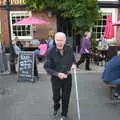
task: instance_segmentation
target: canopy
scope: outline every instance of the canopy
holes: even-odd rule
[[[33,24],[50,24],[50,22],[45,20],[39,19],[35,17],[29,17],[25,18],[19,21],[18,21],[13,25],[21,25],[21,24],[25,25],[28,24],[26,25]]]

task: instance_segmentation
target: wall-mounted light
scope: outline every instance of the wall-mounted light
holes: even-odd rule
[[[52,12],[50,11],[48,11],[48,17],[51,18],[52,16]]]

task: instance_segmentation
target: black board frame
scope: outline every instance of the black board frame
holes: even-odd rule
[[[35,60],[34,56],[34,52],[28,51],[21,51],[18,56],[18,76],[17,74],[18,78],[18,81],[25,81],[34,82],[35,81],[34,78],[34,60]],[[32,78],[28,80],[21,80],[20,77],[20,55],[22,54],[28,54],[32,55]]]

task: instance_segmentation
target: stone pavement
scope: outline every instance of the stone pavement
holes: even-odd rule
[[[50,80],[48,75],[44,74],[40,74],[40,79],[34,83],[26,82],[20,81],[22,82],[17,82],[17,75],[1,75],[0,78],[0,120],[60,120],[59,117],[58,115],[58,119],[54,119],[52,116],[52,104],[53,106],[52,100],[52,96]],[[81,120],[118,120],[120,115],[119,110],[120,112],[120,106],[112,104],[109,98],[109,89],[106,87],[101,79],[101,73],[99,72],[94,72],[92,73],[87,72],[83,73],[77,73],[78,84],[79,98],[80,106]],[[68,120],[77,120],[76,103],[76,98],[75,89],[74,78],[73,80],[73,84],[70,102],[68,115],[70,119]]]
[[[52,116],[52,104],[53,106],[52,99],[51,85],[50,82],[49,75],[47,75],[43,67],[44,63],[45,62],[40,62],[38,65],[39,76],[40,78],[38,82],[37,80],[34,84],[29,82],[17,82],[17,75],[5,75],[7,74],[0,75],[0,120],[60,120],[58,115],[58,119],[54,119]],[[114,120],[112,119],[118,120],[119,118],[120,105],[113,105],[109,99],[109,89],[106,87],[101,79],[101,72],[103,71],[104,67],[105,66],[99,66],[92,64],[91,65],[92,71],[85,71],[84,68],[84,64],[82,64],[78,70],[77,68],[77,73],[78,87],[80,104],[81,120]],[[77,120],[76,101],[75,87],[74,78],[73,80],[73,84],[70,102],[69,111],[68,115],[70,119],[71,120]]]

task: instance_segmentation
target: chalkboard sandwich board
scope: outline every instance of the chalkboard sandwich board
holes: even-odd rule
[[[20,80],[25,81],[29,81],[34,82],[34,53],[32,52],[27,51],[23,51],[19,53],[18,62],[18,81],[22,81]]]

